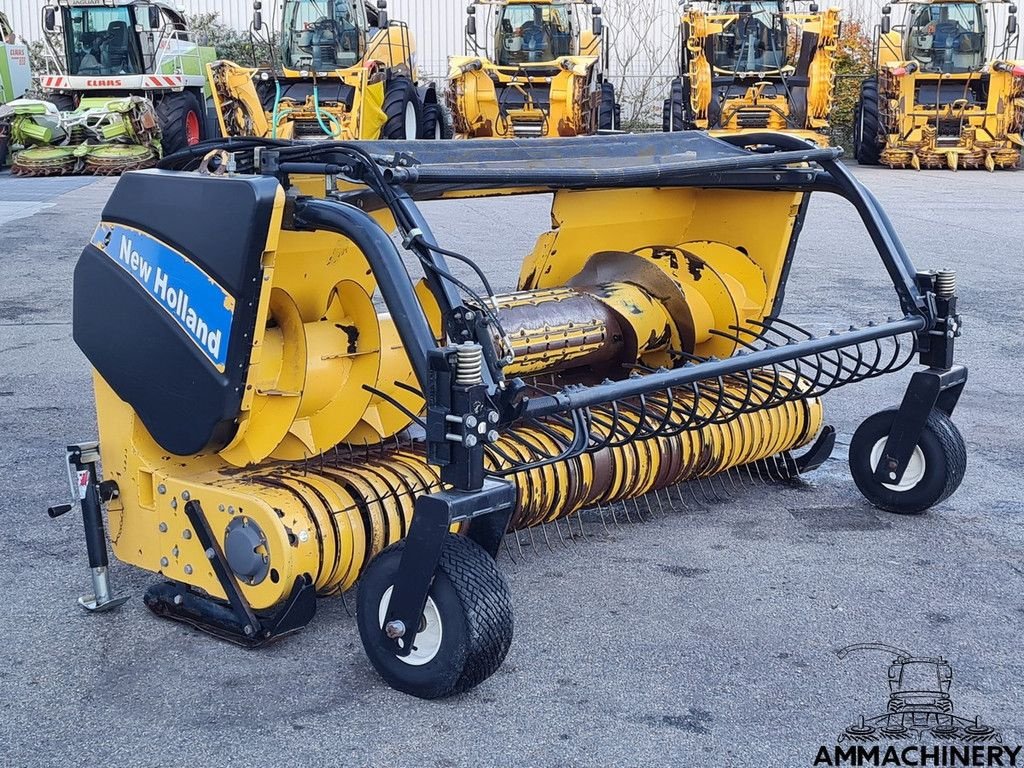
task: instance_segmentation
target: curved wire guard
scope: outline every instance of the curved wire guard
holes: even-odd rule
[[[506,445],[487,447],[497,475],[505,476],[540,467],[577,455],[622,447],[637,440],[672,437],[713,425],[725,425],[744,415],[791,403],[817,398],[834,389],[899,371],[912,361],[917,351],[916,336],[895,334],[874,341],[852,344],[835,350],[798,357],[793,360],[725,376],[710,377],[691,384],[526,423],[534,432],[547,436],[557,449],[553,451],[528,439],[527,434],[519,430],[508,432]],[[711,332],[736,344],[739,356],[756,351],[787,346],[816,338],[812,333],[791,322],[779,318]],[[708,360],[683,354],[684,366],[698,366]],[[534,383],[534,391],[547,394],[558,390],[556,386]],[[635,365],[629,376],[638,377],[655,371]],[[508,443],[521,445],[524,451],[508,451]],[[515,452],[531,456],[529,461],[516,457]]]

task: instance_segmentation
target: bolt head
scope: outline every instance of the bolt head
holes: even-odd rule
[[[212,560],[216,557],[216,553],[212,547],[205,550],[205,554],[208,559]]]
[[[165,522],[161,522],[158,527],[159,527],[159,531],[162,533],[167,532],[168,528],[167,524]]]
[[[193,571],[192,566],[190,565],[185,565],[184,567],[184,571],[186,575],[191,575]]]
[[[187,529],[185,529],[182,534],[184,539],[188,540],[192,538],[192,534],[191,530]]]
[[[172,509],[177,509],[178,503],[176,498],[172,498],[170,505]]]
[[[385,627],[385,634],[391,639],[397,639],[402,637],[405,635],[406,629],[404,623],[399,620],[395,620],[388,623]]]
[[[493,410],[488,412],[487,416],[488,422],[495,426],[499,421],[500,417],[498,411]]]
[[[474,435],[465,435],[463,442],[466,448],[474,448],[478,443],[478,438]]]
[[[466,427],[471,429],[476,427],[479,422],[476,416],[472,415],[467,415],[464,419],[464,423]]]
[[[491,430],[487,436],[488,442],[493,443],[497,443],[500,438],[500,433],[496,430]]]
[[[159,484],[157,488],[157,492],[162,495],[166,493],[166,486],[163,484]]]
[[[183,597],[180,595],[175,595],[173,599],[174,604],[179,606],[183,604]]]
[[[189,492],[187,490],[183,490],[181,495],[183,500],[188,501],[189,501],[191,497]]]
[[[166,567],[169,565],[169,561],[167,557],[162,557],[160,561],[161,567]]]

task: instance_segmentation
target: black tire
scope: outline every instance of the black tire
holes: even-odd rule
[[[672,81],[670,93],[670,97],[663,102],[663,132],[679,132],[691,128],[691,122],[688,118],[688,106],[689,94],[682,78],[677,78]]]
[[[943,501],[953,494],[961,484],[966,470],[966,444],[959,430],[946,414],[937,410],[931,411],[915,452],[915,457],[900,484],[912,483],[902,490],[881,484],[875,480],[872,453],[878,443],[887,438],[898,410],[894,408],[876,413],[864,421],[856,431],[850,444],[849,459],[850,471],[859,490],[874,506],[887,511],[902,514],[918,514]]]
[[[453,138],[453,129],[447,122],[442,107],[436,103],[423,104],[420,126],[419,138],[431,140],[447,140]]]
[[[853,132],[854,155],[858,162],[864,165],[879,165],[884,144],[879,111],[879,100],[877,79],[872,78],[862,81],[860,98],[855,106]]]
[[[387,84],[383,108],[387,118],[380,137],[387,140],[408,140],[417,138],[422,124],[422,111],[415,86],[408,78],[399,77],[392,80]],[[411,104],[414,116],[408,113]]]
[[[479,545],[467,538],[449,534],[444,543],[438,568],[429,592],[428,608],[423,617],[427,627],[427,611],[438,617],[442,630],[434,655],[417,665],[412,665],[395,654],[387,642],[380,625],[380,610],[385,596],[394,584],[405,542],[400,542],[387,548],[373,559],[359,581],[357,601],[357,622],[365,651],[375,669],[392,688],[423,699],[443,698],[470,690],[491,676],[503,662],[512,641],[513,621],[509,588],[494,561]]]
[[[616,101],[614,84],[604,81],[601,85],[601,99],[598,114],[598,130],[619,130],[621,125],[621,107]]]
[[[161,131],[161,146],[164,157],[185,149],[203,139],[204,135],[205,116],[196,97],[190,92],[185,92],[168,94],[155,103],[155,110]]]
[[[6,167],[10,144],[10,140],[11,124],[8,120],[0,121],[0,171]]]
[[[45,99],[55,105],[59,111],[65,113],[74,111],[78,105],[78,100],[72,94],[67,94],[55,93]]]

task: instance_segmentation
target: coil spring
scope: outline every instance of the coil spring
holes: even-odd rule
[[[951,269],[944,269],[939,271],[936,275],[935,287],[936,295],[941,298],[950,298],[955,295],[957,282],[956,277],[956,272]]]
[[[455,382],[461,386],[473,386],[483,383],[483,350],[480,345],[473,343],[460,344],[456,349],[456,369]]]

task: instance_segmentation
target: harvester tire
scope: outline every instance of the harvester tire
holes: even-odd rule
[[[420,629],[409,657],[397,656],[384,636],[382,625],[405,545],[404,540],[385,549],[373,559],[360,579],[357,600],[357,622],[364,648],[374,668],[392,688],[423,699],[438,699],[468,691],[490,677],[503,662],[512,641],[513,623],[510,594],[507,584],[489,554],[471,539],[450,533],[446,538],[430,590]]]
[[[10,134],[11,126],[9,121],[0,121],[0,171],[6,166],[10,143]]]
[[[451,126],[447,123],[442,107],[435,103],[423,104],[419,139],[442,140],[452,139],[454,134]]]
[[[603,82],[601,85],[601,98],[598,115],[598,130],[619,130],[621,125],[621,107],[616,101],[614,84],[609,82]]]
[[[898,409],[894,408],[879,412],[866,419],[856,431],[851,441],[849,452],[850,470],[856,485],[869,502],[880,509],[900,514],[918,514],[943,501],[953,494],[962,482],[966,468],[966,445],[963,437],[948,415],[938,410],[932,410],[907,470],[899,484],[881,484],[874,477],[874,469],[880,459]]]
[[[665,100],[663,107],[663,132],[680,132],[690,127],[687,117],[687,104],[689,97],[682,78],[676,78],[671,85],[670,97]]]
[[[408,78],[398,77],[393,79],[387,84],[383,106],[387,118],[381,133],[381,138],[388,140],[414,140],[419,136],[422,124],[421,115],[422,111],[416,88]]]
[[[854,156],[861,165],[879,165],[883,147],[879,107],[878,83],[875,78],[863,80],[860,96],[855,108],[853,132]]]
[[[64,113],[73,112],[77,107],[77,101],[73,95],[69,94],[63,94],[57,93],[46,97],[46,100],[53,104],[60,112]]]
[[[168,156],[200,142],[203,137],[204,114],[198,101],[193,94],[184,91],[166,95],[155,104],[155,109],[162,134],[161,143],[163,155]]]

